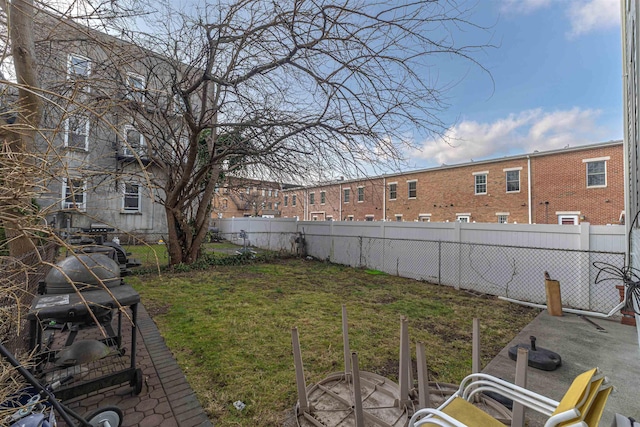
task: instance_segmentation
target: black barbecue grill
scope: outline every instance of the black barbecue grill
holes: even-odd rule
[[[72,381],[55,393],[60,399],[65,400],[107,387],[129,382],[137,395],[142,389],[142,371],[136,368],[136,335],[137,305],[140,300],[139,294],[121,279],[119,264],[104,253],[73,254],[59,262],[50,270],[40,288],[43,294],[35,297],[28,314],[30,325],[30,347],[38,354],[35,373],[50,376],[62,368],[60,360],[63,355],[82,347],[77,337],[93,339],[102,343],[109,349],[108,356],[80,366],[80,361],[74,372],[83,372],[82,378]],[[126,308],[130,309],[131,333],[129,352],[125,347],[122,332],[123,327],[122,316]],[[71,368],[68,364],[64,364],[67,371]]]

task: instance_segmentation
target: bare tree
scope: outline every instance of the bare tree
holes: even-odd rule
[[[11,256],[21,256],[33,250],[34,245],[28,232],[36,216],[31,202],[37,184],[33,181],[34,163],[33,152],[35,135],[39,126],[42,112],[42,103],[38,91],[39,87],[35,64],[35,51],[33,35],[33,23],[34,5],[32,0],[16,0],[10,2],[3,0],[0,5],[3,14],[2,18],[6,24],[10,21],[11,25],[5,25],[5,53],[10,50],[17,78],[17,96],[12,106],[3,110],[3,123],[0,123],[0,136],[2,143],[0,162],[1,183],[0,188],[0,220],[4,227]]]
[[[37,76],[52,81],[45,66],[36,72],[34,42],[31,33],[33,2],[25,0],[0,3],[10,21],[7,44],[14,56],[18,81],[17,121],[3,124],[5,152],[2,175],[11,176],[14,156],[21,155],[18,164],[27,165],[46,159],[38,174],[21,171],[22,181],[2,189],[2,216],[16,254],[29,247],[25,226],[17,221],[38,215],[25,215],[33,194],[50,187],[48,180],[65,177],[62,185],[63,205],[76,209],[84,192],[106,186],[125,194],[144,184],[150,196],[164,207],[168,232],[167,244],[171,264],[195,262],[209,225],[212,196],[217,185],[231,175],[262,179],[302,181],[318,171],[348,172],[401,159],[402,148],[411,143],[407,136],[416,131],[431,135],[442,133],[446,127],[439,116],[445,106],[442,87],[427,70],[433,69],[437,56],[458,58],[476,65],[474,54],[484,46],[457,46],[453,35],[468,28],[476,28],[470,20],[470,10],[452,1],[319,1],[301,0],[286,4],[254,0],[206,2],[188,12],[156,8],[156,1],[145,5],[147,22],[115,20],[132,12],[111,1],[95,6],[91,1],[73,20],[64,15],[53,17],[52,31],[39,41],[61,39],[76,46],[98,46],[89,82],[92,91],[84,90],[79,80],[70,86],[67,78],[39,93]],[[114,171],[106,162],[60,158],[52,141],[64,132],[65,138],[83,136],[79,129],[90,119],[103,128],[105,155],[114,146],[130,158]],[[36,131],[50,136],[44,150],[32,151],[25,148],[34,141]],[[59,58],[39,58],[39,63],[60,63]],[[136,178],[139,184],[126,186],[125,176]],[[130,121],[132,129],[122,127],[124,120]],[[41,127],[43,113],[49,125]],[[37,153],[31,161],[26,153]]]
[[[227,174],[276,178],[304,178],[317,170],[352,170],[399,159],[402,147],[408,145],[407,134],[417,129],[427,134],[441,134],[446,126],[438,117],[444,106],[442,88],[433,83],[433,76],[427,73],[437,56],[455,57],[476,64],[473,54],[484,46],[457,46],[454,40],[454,34],[474,25],[469,20],[469,11],[452,2],[384,1],[298,1],[290,3],[239,0],[206,3],[190,14],[173,10],[156,11],[162,19],[149,23],[148,28],[164,29],[155,33],[129,32],[132,41],[145,41],[149,49],[160,53],[145,71],[148,77],[172,74],[166,93],[145,92],[146,103],[159,105],[168,94],[174,108],[152,109],[131,105],[130,111],[150,141],[171,141],[172,157],[166,159],[167,150],[150,149],[148,154],[161,171],[156,185],[162,188],[169,232],[168,246],[171,263],[192,262],[196,259],[207,230],[212,196],[217,182]]]

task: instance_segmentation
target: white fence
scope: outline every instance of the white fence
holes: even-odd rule
[[[242,230],[247,231],[252,246],[279,251],[294,251],[290,238],[300,231],[305,235],[307,254],[316,258],[350,266],[374,269],[400,276],[535,303],[544,304],[546,300],[543,275],[545,271],[561,283],[563,304],[576,309],[607,313],[619,303],[619,294],[615,287],[618,282],[611,280],[595,282],[598,272],[597,263],[607,263],[621,268],[624,264],[625,236],[623,226],[592,226],[586,223],[574,226],[554,225],[439,223],[379,222],[300,222],[290,219],[241,218],[217,221],[220,231],[231,239]]]

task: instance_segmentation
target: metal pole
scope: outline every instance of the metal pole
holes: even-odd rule
[[[417,342],[416,349],[418,382],[419,402],[419,407],[416,409],[421,409],[430,407],[430,393],[428,381],[428,373],[426,361],[425,342]]]
[[[400,394],[400,399],[399,403],[400,407],[404,406],[408,403],[409,395],[409,386],[408,382],[410,365],[407,361],[410,361],[408,335],[408,329],[407,319],[403,316],[401,316],[400,345],[400,356],[398,378],[399,376]]]
[[[344,366],[345,374],[348,382],[348,378],[351,373],[351,366],[350,364],[351,354],[349,346],[348,330],[348,326],[346,306],[342,304],[342,322],[343,336],[344,358]]]
[[[474,318],[473,321],[472,344],[472,373],[478,373],[481,371],[480,348],[480,326],[478,318]]]
[[[527,378],[528,350],[524,348],[518,348],[516,364],[515,385],[526,388]],[[512,418],[511,427],[524,427],[525,423],[525,407],[521,404],[514,401],[512,411]]]
[[[297,390],[298,392],[299,407],[301,412],[310,412],[310,408],[308,402],[306,392],[306,383],[305,383],[303,366],[298,333],[297,326],[292,329],[292,342],[296,375]]]
[[[354,407],[355,423],[356,427],[364,427],[364,415],[362,403],[362,398],[360,386],[360,380],[358,360],[356,351],[351,354],[352,363],[353,377],[353,385]]]

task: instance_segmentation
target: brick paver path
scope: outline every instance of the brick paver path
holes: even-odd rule
[[[84,396],[80,396],[66,402],[67,406],[81,415],[86,415],[100,407],[114,405],[120,408],[125,414],[123,427],[137,426],[146,427],[156,426],[167,427],[178,427],[212,426],[194,393],[165,343],[155,324],[142,304],[138,304],[138,334],[136,354],[136,366],[142,370],[144,382],[140,395],[134,395],[128,383],[100,390]],[[123,338],[124,346],[129,353],[131,337],[130,326],[127,320],[123,320]],[[91,338],[90,334],[95,334],[98,328],[87,328],[79,333],[76,340]],[[54,342],[54,348],[62,344],[66,334],[61,333]],[[115,366],[130,366],[128,354]],[[111,359],[120,359],[116,356]]]

